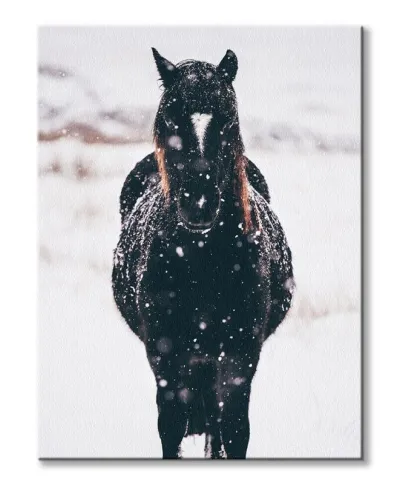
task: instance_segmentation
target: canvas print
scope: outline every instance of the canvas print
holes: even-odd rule
[[[353,27],[70,27],[39,28],[38,91],[39,245],[39,458],[44,459],[70,458],[353,459],[362,458],[361,345],[361,29]]]

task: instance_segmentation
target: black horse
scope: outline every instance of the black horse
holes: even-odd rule
[[[249,439],[248,410],[251,386],[263,343],[283,320],[290,306],[294,286],[290,250],[278,219],[271,209],[268,187],[258,168],[245,156],[240,130],[236,97],[232,84],[238,68],[236,55],[229,49],[218,66],[190,59],[175,65],[152,49],[164,90],[154,124],[155,150],[136,165],[125,181],[120,198],[122,226],[119,242],[114,253],[113,286],[115,301],[126,322],[145,344],[148,358],[157,382],[158,427],[164,458],[179,458],[183,436],[206,433],[206,457],[245,458]]]

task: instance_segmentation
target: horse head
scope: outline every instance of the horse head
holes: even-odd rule
[[[245,165],[247,160],[243,155],[244,148],[240,130],[236,95],[232,83],[237,73],[238,65],[237,58],[233,51],[228,50],[218,66],[205,62],[189,60],[174,64],[160,55],[153,47],[153,54],[164,90],[157,113],[154,125],[154,139],[156,147],[156,155],[164,194],[168,200],[175,204],[178,218],[184,227],[191,231],[201,231],[211,228],[215,223],[220,212],[223,192],[233,181],[244,215],[244,228],[251,222]]]

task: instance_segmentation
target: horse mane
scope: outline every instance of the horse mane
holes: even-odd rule
[[[155,149],[155,156],[157,163],[158,169],[161,179],[161,187],[164,195],[166,199],[169,199],[169,195],[170,189],[167,171],[166,167],[165,154],[165,148],[161,146],[158,142],[158,137],[155,135],[154,139],[156,151]]]
[[[234,189],[237,197],[238,197],[243,216],[243,229],[245,233],[249,232],[253,227],[253,224],[251,214],[251,205],[249,191],[249,183],[246,170],[248,162],[248,158],[244,156],[241,143],[238,143],[239,146],[234,150],[235,163],[234,168]],[[156,132],[154,133],[155,155],[161,180],[161,185],[164,196],[168,201],[170,193],[170,187],[166,165],[166,151],[164,146]]]
[[[248,161],[246,157],[242,153],[235,156],[235,175],[236,193],[238,198],[240,202],[244,220],[243,227],[245,233],[249,232],[253,227],[251,215],[251,207],[249,191],[249,183],[246,170]]]

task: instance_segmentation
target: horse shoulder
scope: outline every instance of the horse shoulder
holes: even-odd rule
[[[274,332],[283,320],[290,308],[295,287],[292,262],[292,253],[282,226],[277,216],[267,204],[265,204],[264,222],[263,227],[268,233],[268,238],[271,244],[270,275],[271,306],[270,310],[267,336]]]
[[[128,175],[126,178],[122,188],[119,201],[120,201],[120,212],[122,223],[125,218],[133,209],[137,201],[144,193],[149,183],[151,175],[158,174],[157,163],[153,152],[138,162]]]
[[[269,188],[264,176],[259,169],[251,160],[247,158],[247,164],[246,171],[249,182],[252,187],[265,199],[267,203],[270,203],[270,195]]]
[[[266,329],[265,338],[275,331],[285,317],[290,308],[295,286],[293,274],[292,255],[290,247],[287,240],[285,232],[278,217],[272,209],[270,205],[270,197],[267,183],[256,165],[249,160],[247,166],[249,182],[253,189],[254,201],[258,209],[260,216],[262,225],[262,229],[265,233],[270,260],[269,281],[270,279],[271,304],[268,322],[268,328]]]

